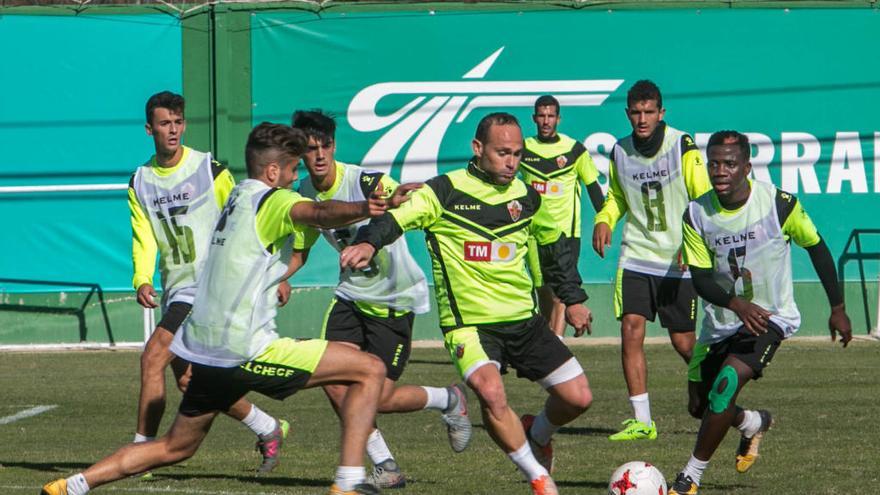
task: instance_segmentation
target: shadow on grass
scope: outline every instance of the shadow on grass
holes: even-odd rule
[[[235,481],[243,483],[248,483],[266,486],[293,487],[318,487],[327,488],[331,482],[324,478],[319,479],[307,478],[288,477],[280,475],[266,476],[257,476],[253,474],[232,474],[210,473],[199,474],[195,473],[180,473],[154,472],[153,477],[149,482],[173,480],[178,481],[203,480],[218,480]]]
[[[606,428],[582,427],[563,427],[558,430],[559,435],[560,434],[592,436],[607,436],[617,432],[617,430]]]
[[[36,471],[47,472],[67,472],[87,469],[92,464],[77,462],[21,462],[0,460],[0,466],[7,468],[19,468]]]
[[[406,362],[409,364],[414,364],[437,365],[441,365],[448,366],[452,364],[449,359],[432,360],[428,359],[411,359]]]

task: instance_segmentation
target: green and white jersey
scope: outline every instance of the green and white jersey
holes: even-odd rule
[[[551,143],[542,142],[535,137],[526,138],[520,170],[524,181],[542,195],[542,208],[546,208],[550,217],[556,220],[560,229],[565,236],[579,238],[581,234],[581,198],[583,187],[597,181],[598,173],[591,156],[582,143],[563,134],[558,134],[558,139]]]
[[[169,175],[160,175],[161,170],[149,163],[138,168],[131,180],[131,188],[142,211],[149,222],[160,254],[159,268],[161,273],[163,294],[162,302],[165,309],[172,302],[192,303],[196,290],[196,278],[205,260],[214,226],[219,215],[219,210],[215,195],[215,189],[211,155],[185,147],[180,164]]]
[[[796,332],[800,324],[800,316],[793,294],[790,240],[803,247],[810,247],[821,241],[814,225],[795,197],[766,183],[752,181],[749,200],[737,210],[725,210],[712,190],[689,204],[684,216],[684,255],[688,265],[700,268],[712,268],[714,281],[730,294],[747,300],[771,312],[770,320],[782,329],[786,338]],[[728,309],[704,302],[705,317],[699,342],[708,344],[715,343],[735,333],[743,324],[736,314]]]
[[[595,218],[595,223],[605,222],[613,229],[618,219],[626,213],[627,217],[622,240],[619,268],[657,276],[689,278],[691,274],[681,270],[678,262],[682,239],[680,218],[690,199],[695,199],[711,188],[701,155],[690,136],[666,125],[663,142],[658,152],[653,157],[645,157],[635,149],[632,135],[620,139],[613,149],[609,171],[609,188],[605,204]]]
[[[389,307],[401,312],[427,313],[430,309],[427,284],[423,273],[411,255],[404,236],[378,251],[367,269],[354,271],[348,268],[340,273],[340,282],[335,291],[336,295],[350,301],[370,313],[383,313],[377,308],[364,308],[364,304],[382,307],[386,316]],[[322,201],[333,199],[348,202],[364,201],[378,188],[382,188],[385,195],[392,194],[398,186],[397,182],[382,173],[335,161],[336,178],[332,187],[326,192],[317,191],[311,181],[305,179],[300,187],[300,193],[307,198]],[[333,229],[320,229],[329,244],[340,252],[354,240],[359,227],[370,223],[367,219],[350,225]]]
[[[505,186],[492,185],[478,177],[481,173],[472,162],[467,169],[461,169],[428,180],[422,188],[413,192],[410,200],[389,212],[402,230],[424,229],[431,259],[441,327],[446,331],[465,326],[512,322],[526,319],[534,314],[535,303],[532,280],[525,262],[529,235],[534,236],[540,246],[558,241],[561,233],[551,218],[538,212],[541,202],[540,194],[517,178]]]
[[[232,367],[248,361],[260,354],[265,347],[278,338],[274,319],[277,305],[277,287],[286,272],[287,266],[280,261],[279,251],[289,235],[296,234],[299,239],[305,227],[292,222],[289,213],[293,205],[306,199],[290,190],[271,188],[261,181],[249,179],[242,182],[234,188],[215,228],[206,262],[201,273],[192,311],[182,331],[177,332],[171,347],[172,352],[189,361],[217,367]]]

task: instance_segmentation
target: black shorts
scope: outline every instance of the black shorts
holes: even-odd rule
[[[536,288],[542,287],[546,284],[541,271],[537,243],[534,238],[530,238],[528,246],[527,261],[527,265],[531,274],[533,279],[533,283]],[[567,244],[572,256],[573,264],[577,269],[581,245],[581,240],[577,237],[567,237],[563,234],[559,239]]]
[[[617,280],[615,299],[616,316],[620,320],[624,314],[639,314],[652,322],[659,313],[661,326],[669,330],[695,332],[697,295],[690,278],[662,277],[623,269]]]
[[[722,364],[728,356],[733,356],[750,367],[755,375],[753,379],[761,378],[764,369],[769,365],[783,339],[783,333],[776,324],[768,321],[768,331],[763,334],[756,336],[747,331],[745,327],[741,327],[737,333],[723,340],[708,347],[704,346],[695,348],[694,354],[690,367],[693,371],[698,365],[699,369],[699,380],[691,374],[690,381],[701,381],[707,385],[712,383],[721,369]]]
[[[385,365],[388,378],[395,381],[399,379],[403,372],[410,356],[414,316],[413,312],[391,314],[387,317],[379,317],[366,314],[359,310],[353,302],[337,297],[331,305],[324,327],[322,338],[331,341],[353,343],[362,350],[379,357]]]
[[[189,315],[192,308],[191,304],[180,302],[172,302],[163,314],[161,319],[157,326],[175,334]]]
[[[571,352],[550,329],[544,317],[537,315],[527,320],[508,325],[486,325],[457,328],[446,333],[445,344],[461,376],[465,376],[476,364],[489,360],[499,363],[501,374],[507,373],[508,365],[517,371],[517,376],[535,381],[545,378],[573,357]]]
[[[224,368],[192,363],[192,372],[191,379],[180,404],[179,411],[183,415],[192,417],[208,413],[228,411],[231,406],[250,391],[255,391],[277,400],[282,400],[294,394],[308,383],[327,346],[327,342],[319,339],[299,340],[285,338],[276,340],[259,356],[248,362],[236,367]]]

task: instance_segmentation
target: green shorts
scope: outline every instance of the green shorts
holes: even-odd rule
[[[227,410],[242,397],[252,390],[277,400],[283,400],[304,387],[308,382],[323,356],[329,342],[320,339],[300,340],[282,338],[273,342],[256,358],[237,367],[223,368],[193,363],[191,379],[180,405],[179,412],[186,416],[197,416],[208,413]]]

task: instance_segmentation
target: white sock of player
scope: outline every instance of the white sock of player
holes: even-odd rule
[[[651,425],[651,416],[649,398],[648,393],[645,393],[629,397],[635,416],[635,419],[649,426]]]
[[[427,394],[427,401],[424,408],[427,409],[443,410],[447,408],[449,397],[448,391],[446,388],[432,387],[427,387],[423,386],[422,388]]]
[[[761,426],[761,419],[760,414],[756,411],[748,410],[744,410],[744,418],[741,424],[735,427],[747,438],[751,438],[758,432]]]
[[[82,473],[80,473],[66,479],[67,483],[67,495],[84,495],[88,493],[90,489]]]
[[[134,443],[140,443],[155,440],[156,436],[147,436],[136,433],[134,437]]]
[[[527,441],[524,445],[515,451],[508,454],[510,459],[525,476],[530,481],[534,480],[544,475],[550,475],[547,471],[536,459]]]
[[[368,438],[366,447],[367,453],[374,465],[377,465],[386,460],[390,459],[394,459],[379,429],[374,429]]]
[[[552,436],[561,426],[552,424],[547,417],[546,410],[542,410],[541,413],[536,416],[528,435],[541,446],[547,445],[550,441]]]
[[[336,472],[334,482],[339,489],[343,491],[352,491],[358,483],[359,484],[364,483],[366,479],[366,469],[362,466],[338,466]]]
[[[706,469],[710,461],[702,461],[696,458],[692,455],[683,471],[684,474],[688,476],[698,485],[700,484],[701,477],[705,469]]]
[[[272,434],[278,425],[276,419],[259,409],[256,405],[252,405],[252,409],[241,422],[257,435],[262,435],[264,436]]]

